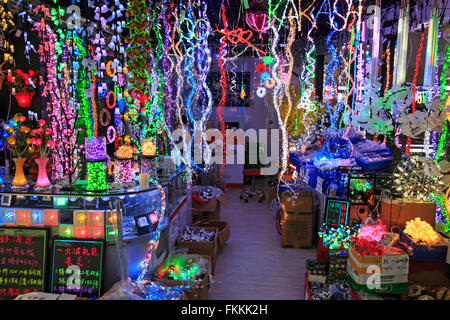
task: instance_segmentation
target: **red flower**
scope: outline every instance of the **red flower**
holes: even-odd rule
[[[46,124],[46,121],[44,119],[40,119],[38,122],[39,126],[42,127]]]
[[[35,76],[35,72],[33,70],[29,70],[28,74],[30,75],[28,76],[34,77]]]
[[[42,144],[42,140],[41,139],[37,139],[36,141],[36,145],[39,146],[43,145]]]
[[[52,133],[52,129],[51,128],[47,128],[45,131],[45,135],[47,135],[47,136],[51,134]]]
[[[26,121],[26,117],[24,116],[20,116],[19,119],[19,121],[23,123],[24,122]]]
[[[56,146],[56,142],[54,141],[49,141],[47,145],[47,147],[52,148],[54,148]]]

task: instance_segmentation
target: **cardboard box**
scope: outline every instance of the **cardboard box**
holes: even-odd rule
[[[215,270],[215,264],[217,256],[218,250],[218,229],[210,227],[203,227],[207,231],[215,231],[215,236],[213,241],[204,241],[200,242],[194,241],[181,241],[181,237],[185,230],[180,234],[177,240],[176,245],[180,247],[185,247],[189,249],[188,254],[196,254],[204,256],[209,256],[211,263],[211,273],[214,274]]]
[[[372,274],[368,268],[375,265],[379,267],[382,275],[390,276],[393,275],[404,275],[409,273],[409,255],[405,253],[401,254],[388,254],[380,256],[363,256],[358,253],[352,246],[348,252],[348,261],[356,271],[360,274]]]
[[[282,247],[287,248],[309,248],[312,246],[313,234],[313,216],[312,212],[308,213],[294,213],[283,211],[282,234]]]
[[[169,287],[184,286],[189,286],[193,289],[184,289],[185,293],[188,300],[207,300],[210,287],[211,287],[210,277],[211,271],[211,260],[209,256],[201,256],[204,258],[208,259],[209,263],[208,266],[209,272],[205,276],[205,277],[199,280],[193,281],[189,281],[173,280],[156,278],[155,281],[165,286]],[[165,265],[166,261],[165,259],[161,265]]]
[[[228,200],[223,194],[216,199],[212,199],[205,203],[201,203],[194,199],[192,199],[192,208],[204,212],[212,212],[210,213],[216,212],[218,206],[219,207],[219,209],[221,204],[225,206],[226,208],[228,205]]]
[[[428,202],[405,202],[401,200],[392,200],[392,204],[390,200],[384,200],[381,202],[380,217],[381,219],[389,228],[393,226],[403,227],[402,228],[406,227],[406,222],[414,219],[419,217],[424,221],[428,222],[434,229],[436,220],[436,204]]]
[[[199,221],[207,221],[216,220],[214,221],[220,220],[220,213],[221,205],[228,206],[228,199],[224,195],[220,195],[218,199],[212,199],[205,203],[201,203],[194,199],[192,199],[192,223]]]
[[[313,212],[313,195],[312,191],[296,190],[292,191],[291,190],[283,192],[282,197],[282,206],[286,212],[303,213],[309,213]]]
[[[347,278],[354,289],[371,293],[404,294],[408,287],[409,263],[409,256],[401,251],[394,250],[400,254],[393,253],[380,256],[366,256],[360,255],[352,246],[349,250],[347,265]],[[380,288],[370,288],[367,284],[375,284],[374,279],[374,266],[379,268],[380,274]]]
[[[231,233],[230,228],[228,223],[224,221],[197,221],[191,226],[196,227],[204,227],[217,228],[218,230],[217,234],[218,246],[218,254],[222,251],[226,243],[229,239],[231,235]]]
[[[213,212],[206,212],[196,209],[193,208],[191,212],[192,214],[192,224],[193,224],[199,221],[204,221],[202,222],[209,221],[220,221],[220,206],[217,206],[215,211]]]

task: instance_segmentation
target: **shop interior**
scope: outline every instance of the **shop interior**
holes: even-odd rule
[[[450,300],[450,162],[448,124],[450,120],[450,2],[446,0],[150,0],[0,0],[0,300]]]

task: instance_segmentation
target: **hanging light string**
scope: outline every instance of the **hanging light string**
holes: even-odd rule
[[[421,58],[421,54],[423,49],[424,37],[424,32],[422,29],[421,35],[419,49],[417,55],[416,54],[415,69],[414,76],[412,85],[413,93],[413,97],[414,97],[412,101],[411,110],[412,113],[415,113],[416,109],[416,103],[417,85],[416,87],[419,70],[419,65]],[[407,140],[406,154],[410,156],[410,148],[412,140],[409,136]]]
[[[450,45],[447,47],[446,56],[444,61],[443,68],[440,74],[440,93],[441,105],[439,109],[441,113],[443,112],[447,98],[446,97],[447,76],[450,65]],[[444,123],[442,128],[442,132],[437,149],[436,150],[434,161],[438,162],[442,156],[443,151],[445,146],[448,132],[448,119],[446,119]]]

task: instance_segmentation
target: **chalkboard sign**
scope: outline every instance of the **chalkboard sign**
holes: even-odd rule
[[[5,299],[14,299],[17,295],[35,292],[43,292],[45,287],[45,279],[48,241],[47,230],[43,229],[21,228],[0,227],[0,300]]]
[[[50,289],[52,293],[67,293],[91,299],[96,299],[100,297],[101,293],[101,287],[103,260],[104,243],[101,241],[90,241],[62,239],[54,239],[51,273],[51,285]]]
[[[346,226],[348,222],[349,210],[350,205],[349,201],[344,200],[327,198],[326,209],[326,223],[333,225],[341,225]]]

